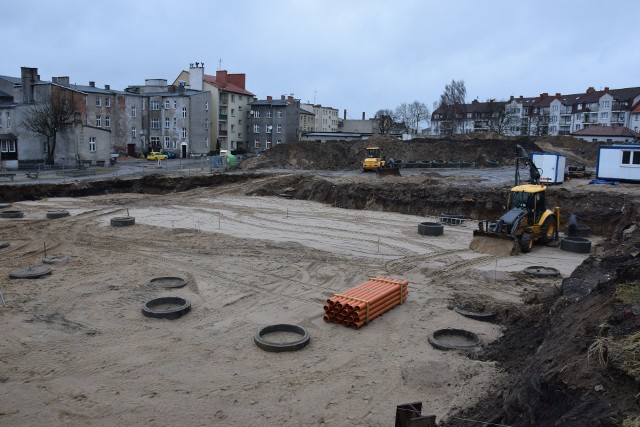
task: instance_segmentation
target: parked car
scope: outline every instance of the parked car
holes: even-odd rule
[[[146,157],[147,160],[164,160],[168,158],[168,156],[167,155],[160,152],[150,152]]]
[[[167,150],[163,150],[162,153],[163,154],[167,156],[167,158],[171,159],[175,159],[176,158],[176,154],[174,152]]]

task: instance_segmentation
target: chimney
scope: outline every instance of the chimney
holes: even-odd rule
[[[520,100],[523,100],[523,96],[521,94],[519,97]]]
[[[344,112],[344,116],[343,114],[344,120],[347,120],[347,111],[345,108]]]
[[[21,82],[23,93],[23,103],[29,103],[34,101],[34,83],[38,82],[37,68],[21,67]]]
[[[294,100],[293,96],[288,96],[287,98],[288,102],[293,103],[294,101]]]
[[[105,90],[110,90],[110,85],[106,84],[105,85]]]
[[[228,82],[235,85],[236,86],[240,87],[241,89],[245,89],[246,78],[245,74],[229,74],[228,77]]]
[[[281,95],[281,101],[285,101],[285,95]]]
[[[609,87],[605,87],[604,90],[604,92],[609,92]]]
[[[547,97],[548,95],[548,93],[541,93],[540,96],[541,99],[543,99]]]
[[[514,100],[514,96],[512,95],[511,94],[509,101],[513,101]]]
[[[93,81],[89,81],[89,86],[91,87],[95,87],[95,82]]]
[[[593,87],[589,87],[586,91],[587,95],[588,94],[595,92],[595,89]]]
[[[224,87],[226,87],[228,79],[228,75],[226,70],[217,70],[216,73],[216,82],[223,86]]]
[[[201,91],[203,90],[204,70],[204,62],[201,67],[199,62],[196,62],[194,68],[192,63],[188,72],[189,76],[189,84],[191,89]]]
[[[267,98],[266,98],[268,102],[271,102],[273,100],[272,96],[267,96]]]
[[[52,79],[53,83],[56,83],[62,85],[69,85],[69,77],[67,76],[62,76],[60,77],[53,77]]]
[[[365,112],[362,112],[362,120],[365,120]]]

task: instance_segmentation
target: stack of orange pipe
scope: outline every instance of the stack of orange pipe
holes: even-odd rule
[[[353,288],[329,298],[324,305],[325,314],[322,318],[327,322],[340,323],[348,327],[359,328],[373,319],[405,301],[408,295],[408,280],[401,280],[383,277],[375,277]]]

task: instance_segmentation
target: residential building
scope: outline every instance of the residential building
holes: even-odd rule
[[[168,150],[175,152],[178,157],[182,158],[207,155],[210,151],[214,150],[210,137],[211,122],[208,107],[210,100],[210,93],[186,88],[185,82],[180,82],[178,86],[168,85],[166,79],[147,79],[144,86],[130,86],[125,89],[125,108],[128,126],[131,130],[127,151],[142,152]]]
[[[302,109],[314,114],[314,127],[308,131],[321,132],[338,132],[338,109],[327,107],[317,104],[300,104]]]
[[[253,142],[251,149],[252,152],[259,152],[268,149],[277,144],[290,143],[297,142],[300,137],[300,117],[308,117],[310,113],[300,108],[300,102],[292,96],[286,96],[282,95],[279,100],[274,100],[270,95],[264,100],[255,100],[250,104],[251,108],[251,124],[247,131],[251,134]]]
[[[619,126],[590,126],[573,132],[572,131],[571,136],[587,141],[597,143],[631,143],[638,140],[640,137],[639,133],[625,127]]]
[[[212,150],[249,151],[249,144],[250,134],[247,130],[250,125],[250,104],[254,99],[254,94],[245,89],[246,79],[245,74],[231,74],[224,70],[217,70],[215,76],[206,74],[204,70],[204,63],[197,62],[190,65],[189,70],[183,70],[174,82],[174,86],[178,86],[180,82],[184,82],[188,88],[211,93],[208,108],[211,126],[209,130],[209,140],[214,142]]]
[[[563,95],[559,93],[550,96],[547,92],[535,97],[512,97],[504,103],[504,112],[491,113],[495,124],[495,118],[501,118],[496,123],[503,123],[494,130],[505,135],[567,135],[585,128],[595,126],[626,127],[638,131],[633,127],[640,127],[640,87],[613,89],[606,87],[599,91],[590,86],[584,93]],[[475,120],[476,115],[472,110],[472,103],[458,106],[460,111],[453,120],[445,115],[441,107],[435,110],[432,116],[432,134],[437,135],[486,131],[486,122]],[[485,102],[483,106],[485,115],[488,107]],[[452,132],[451,122],[457,124]],[[489,126],[489,131],[494,126]]]

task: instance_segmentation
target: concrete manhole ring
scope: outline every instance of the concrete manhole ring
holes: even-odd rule
[[[135,217],[132,217],[128,216],[126,217],[117,217],[111,218],[110,222],[111,226],[115,227],[119,227],[130,226],[135,224]]]
[[[475,320],[484,321],[489,321],[495,319],[498,313],[489,311],[485,312],[475,311],[468,310],[462,307],[454,307],[454,311],[464,316]]]
[[[422,235],[435,236],[443,235],[444,226],[442,224],[433,222],[423,222],[418,225],[418,233]]]
[[[445,350],[470,350],[483,345],[482,339],[472,332],[466,330],[451,328],[435,330],[428,338],[429,343],[436,349]]]
[[[48,264],[54,264],[68,261],[71,257],[64,255],[58,255],[56,256],[44,258],[42,260],[43,263]]]
[[[51,274],[51,268],[44,266],[33,266],[25,268],[16,270],[9,273],[9,278],[14,279],[36,279],[46,275]]]
[[[188,281],[180,277],[158,277],[150,280],[149,285],[160,288],[164,288],[168,289],[171,288],[179,288],[183,287],[187,285]]]
[[[557,269],[552,267],[538,266],[531,266],[524,269],[523,272],[526,274],[531,275],[535,277],[556,277],[560,275],[560,271]]]
[[[591,242],[589,239],[578,237],[566,237],[561,240],[560,248],[563,250],[576,253],[591,253]]]
[[[6,248],[10,246],[10,242],[6,241],[0,241],[0,249]]]
[[[65,210],[50,210],[46,212],[46,217],[50,219],[62,218],[63,217],[70,216],[69,212]]]
[[[7,209],[7,208],[11,207],[11,203],[0,203],[0,209]]]
[[[305,347],[310,341],[310,337],[307,331],[302,327],[296,325],[286,324],[277,324],[261,328],[255,335],[254,340],[256,345],[263,350],[271,352],[297,351]],[[266,335],[280,332],[299,334],[300,338],[296,340],[285,342],[268,341],[265,337]]]
[[[24,213],[22,211],[18,210],[8,210],[0,212],[0,218],[22,218],[24,217]]]
[[[190,311],[191,307],[191,303],[186,299],[179,297],[160,297],[148,301],[141,306],[142,314],[147,317],[168,319],[173,320],[181,317]]]

